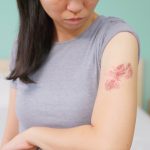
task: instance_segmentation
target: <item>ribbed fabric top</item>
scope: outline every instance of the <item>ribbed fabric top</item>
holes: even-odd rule
[[[99,83],[100,72],[101,66],[101,60],[103,52],[106,46],[109,42],[117,33],[122,32],[129,32],[135,35],[139,43],[139,38],[132,28],[124,21],[120,18],[114,17],[99,16],[87,29],[74,39],[63,42],[56,42],[52,48],[47,60],[43,66],[34,74],[29,77],[38,83],[36,84],[25,84],[18,79],[15,81],[11,81],[11,86],[17,89],[16,104],[16,108],[17,116],[19,121],[19,125],[20,131],[22,131],[33,126],[39,126],[55,128],[67,128],[81,125],[86,124],[91,124],[91,117],[94,105]],[[15,42],[12,51],[11,59],[10,64],[10,70],[12,70],[15,65],[15,58],[16,54],[17,42]]]

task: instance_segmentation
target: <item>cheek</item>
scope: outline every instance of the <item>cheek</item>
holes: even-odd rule
[[[58,16],[59,12],[60,13],[62,8],[59,7],[60,5],[59,6],[60,2],[59,0],[54,0],[56,1],[52,0],[41,0],[41,4],[46,13],[51,17]]]
[[[97,5],[98,1],[99,0],[94,1],[96,0],[89,0],[89,2],[85,4],[87,8],[91,9],[95,7]]]

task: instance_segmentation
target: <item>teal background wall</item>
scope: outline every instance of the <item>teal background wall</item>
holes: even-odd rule
[[[150,73],[150,37],[149,39],[150,31],[150,19],[149,14],[150,16],[150,11],[149,7],[150,5],[150,1],[148,0],[139,1],[135,0],[100,0],[98,6],[97,4],[96,11],[100,14],[102,14],[108,16],[114,16],[119,17],[123,19],[129,23],[135,30],[139,36],[141,41],[141,57],[144,61],[144,94],[143,98],[144,100],[143,107],[146,111],[148,107],[148,100],[150,100],[150,77],[149,79]],[[0,2],[0,59],[7,59],[9,58],[12,45],[13,41],[16,37],[18,29],[18,15],[17,10],[16,1],[4,1],[4,0]]]
[[[17,35],[18,25],[18,17],[17,8],[16,4],[14,0],[6,1],[8,0],[2,0],[4,1],[0,1],[0,59],[2,59],[9,58],[10,52],[12,45],[13,42],[16,35]]]

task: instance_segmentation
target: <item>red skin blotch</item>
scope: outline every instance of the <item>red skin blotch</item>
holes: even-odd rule
[[[109,80],[107,80],[105,84],[106,90],[110,90],[114,88],[119,88],[119,82],[117,80],[113,79]]]
[[[106,81],[105,86],[106,90],[116,89],[120,87],[120,82],[123,78],[128,79],[132,77],[133,72],[132,67],[130,63],[126,64],[127,65],[123,64],[122,64],[113,69],[109,71],[109,79]]]

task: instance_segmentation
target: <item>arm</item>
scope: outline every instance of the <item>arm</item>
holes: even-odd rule
[[[92,123],[97,129],[97,133],[99,136],[100,145],[99,143],[99,149],[118,150],[130,150],[133,138],[135,126],[136,119],[137,105],[137,87],[138,53],[138,43],[135,37],[131,33],[123,32],[116,35],[110,42],[107,46],[103,55],[101,67],[101,80],[93,112],[92,119]]]
[[[137,79],[138,49],[138,45],[136,40],[134,36],[129,33],[119,33],[113,38],[107,46],[104,52],[103,58],[102,58],[100,82],[96,99],[91,120],[92,125],[85,125],[71,128],[63,129],[59,129],[39,127],[34,127],[26,130],[23,134],[27,141],[28,141],[34,145],[36,145],[45,150],[95,150],[105,150],[103,149],[112,150],[129,150],[131,145],[134,132],[135,123],[136,117],[137,99],[136,95],[137,87],[136,88]],[[119,72],[119,76],[115,78],[118,83],[113,85],[111,81],[114,77],[111,72],[111,76],[108,72],[122,68],[122,72]]]
[[[8,107],[7,120],[5,129],[2,140],[1,145],[1,147],[5,144],[9,142],[12,138],[18,134],[18,122],[15,111],[16,95],[16,89],[12,88],[10,91],[9,105]]]

